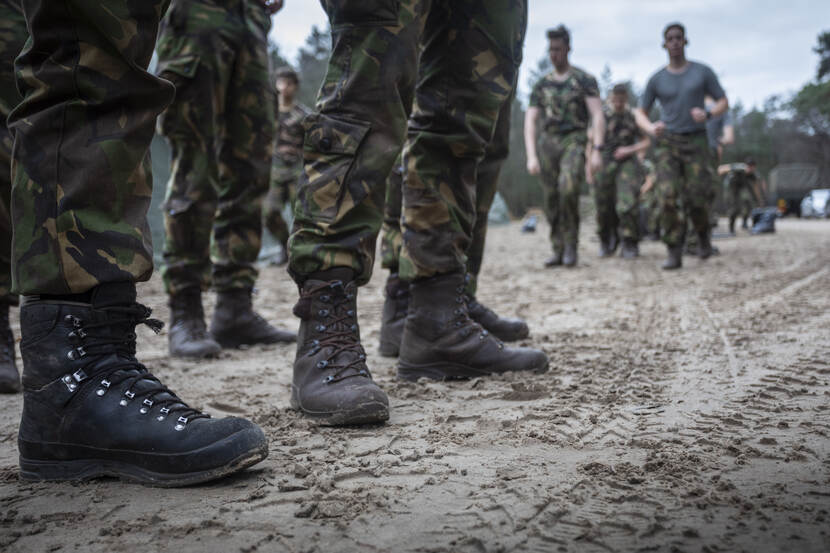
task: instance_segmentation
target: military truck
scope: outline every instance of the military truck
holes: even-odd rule
[[[782,215],[792,214],[801,217],[801,200],[815,188],[819,188],[819,170],[816,165],[807,163],[791,163],[777,165],[770,173],[768,194],[767,201],[777,206]]]

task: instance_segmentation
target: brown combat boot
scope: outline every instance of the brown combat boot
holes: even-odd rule
[[[340,280],[319,280],[309,279],[302,284],[300,298],[294,308],[294,314],[301,319],[293,376],[291,398],[292,407],[326,425],[353,425],[385,422],[389,417],[388,398],[373,380],[366,364],[366,357],[360,338],[356,307],[357,288],[354,282],[345,283]]]
[[[682,260],[683,248],[682,244],[677,246],[670,246],[666,249],[668,254],[667,258],[661,266],[662,270],[674,270],[682,268]]]
[[[287,330],[279,329],[271,325],[252,309],[252,289],[242,288],[221,291],[217,295],[217,303],[213,316],[211,326],[211,333],[215,340],[224,348],[236,348],[243,345],[284,343],[295,342],[296,334]]]
[[[15,342],[13,334],[10,326],[9,311],[9,304],[3,301],[0,305],[0,393],[17,393],[21,391],[20,376],[16,365]]]
[[[506,342],[510,342],[520,340],[529,336],[529,329],[527,324],[523,319],[501,317],[491,309],[482,304],[473,296],[466,295],[467,305],[470,318],[479,324],[499,339]]]
[[[511,371],[545,371],[548,367],[548,357],[541,351],[528,348],[509,348],[470,318],[464,291],[464,274],[452,273],[413,282],[410,287],[411,298],[402,341],[398,369],[398,377],[405,380],[414,380],[423,377],[441,380],[457,378],[467,378]]]
[[[219,343],[215,341],[207,331],[204,316],[201,294],[201,290],[196,286],[182,291],[169,297],[170,315],[170,327],[168,333],[169,352],[171,356],[199,358],[209,357],[217,355],[222,349]]]
[[[379,354],[385,357],[398,357],[401,339],[409,302],[409,283],[400,279],[397,273],[391,273],[387,279],[385,290],[385,300],[382,315],[379,344]]]

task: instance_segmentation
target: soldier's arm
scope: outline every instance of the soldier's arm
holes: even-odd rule
[[[586,106],[591,116],[593,143],[594,148],[592,149],[591,156],[588,161],[591,166],[592,171],[598,171],[602,164],[600,152],[604,144],[605,132],[605,119],[602,107],[602,103],[599,96],[589,96],[585,98]]]
[[[634,111],[634,116],[638,126],[644,133],[650,136],[659,136],[664,128],[662,122],[652,123],[643,107],[637,107]]]
[[[720,144],[724,146],[733,144],[735,140],[734,126],[730,124],[724,126],[722,137],[719,139]]]
[[[541,111],[539,107],[534,106],[530,106],[526,112],[524,123],[524,138],[526,150],[527,164],[527,169],[530,174],[534,175],[540,173],[540,167],[538,158],[536,145],[537,127],[537,122]]]

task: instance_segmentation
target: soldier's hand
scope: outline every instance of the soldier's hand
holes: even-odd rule
[[[527,162],[527,170],[530,175],[536,175],[540,174],[541,170],[540,164],[538,158],[529,158]]]
[[[628,148],[624,146],[620,146],[613,151],[613,156],[616,161],[620,161],[630,156],[632,154],[628,150]]]
[[[587,163],[585,169],[585,177],[587,184],[592,185],[594,184],[593,172],[591,168],[591,163]]]
[[[699,107],[693,107],[690,111],[691,116],[695,122],[700,123],[705,122],[707,118],[705,110]]]
[[[276,13],[282,9],[284,4],[284,0],[262,0],[269,14],[272,15]]]
[[[666,127],[664,121],[658,121],[652,124],[652,134],[657,137],[662,136],[665,131]]]

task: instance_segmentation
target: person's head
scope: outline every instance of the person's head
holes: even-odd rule
[[[292,101],[299,86],[299,79],[297,73],[289,67],[281,67],[276,73],[275,86],[281,98]]]
[[[688,43],[685,32],[685,28],[680,22],[674,22],[669,24],[664,28],[663,35],[664,39],[663,46],[667,51],[670,57],[674,58],[683,56],[685,47]]]
[[[620,83],[613,87],[610,99],[614,111],[618,112],[623,112],[627,106],[629,97],[628,93],[628,89],[625,84]]]
[[[752,158],[747,158],[745,161],[748,173],[754,173],[754,172],[756,168],[756,163],[754,159]]]
[[[558,69],[568,66],[568,55],[570,51],[570,32],[565,26],[560,24],[560,25],[547,31],[547,36],[549,43],[549,56],[552,64]]]

